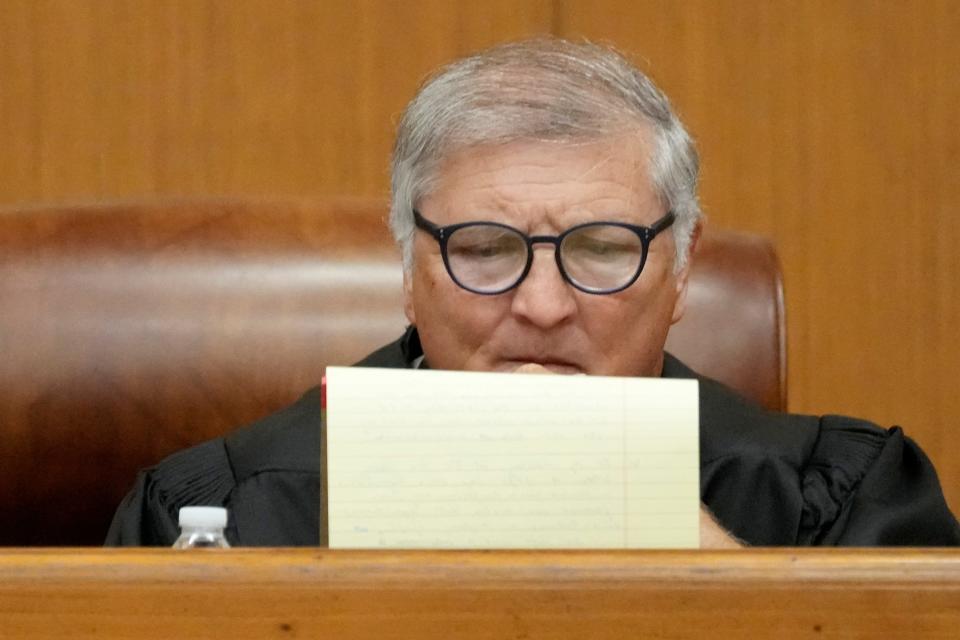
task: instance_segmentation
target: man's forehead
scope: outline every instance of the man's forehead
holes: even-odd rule
[[[496,159],[530,153],[540,154],[546,156],[557,154],[590,158],[617,153],[625,157],[630,154],[639,167],[647,168],[654,145],[652,132],[649,127],[637,124],[627,127],[615,134],[600,136],[587,136],[575,138],[536,138],[522,137],[499,140],[477,140],[466,142],[451,142],[446,148],[436,165],[438,172],[451,165],[466,161],[479,164]]]
[[[470,214],[465,210],[511,213],[531,209],[539,209],[563,214],[585,209],[626,216],[637,210],[656,209],[657,201],[650,179],[647,146],[637,135],[613,140],[607,139],[570,142],[523,140],[497,144],[475,145],[449,154],[435,172],[431,192],[420,202],[426,209],[438,215]],[[455,220],[437,220],[442,223]]]

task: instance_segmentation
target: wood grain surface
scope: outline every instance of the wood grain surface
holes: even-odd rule
[[[170,550],[60,550],[8,550],[0,555],[0,618],[4,637],[269,638],[317,637],[358,638],[720,638],[900,638],[953,639],[960,624],[960,553],[948,550],[905,550],[674,552],[345,552],[279,549],[181,552]]]
[[[388,190],[387,160],[398,115],[422,79],[440,63],[501,40],[550,31],[551,4],[545,1],[490,0],[480,4],[425,0],[410,2],[377,1],[247,0],[77,0],[72,2],[12,0],[0,4],[0,140],[0,202],[17,202],[108,198],[156,193],[214,195],[276,194],[299,195],[331,194],[384,195]]]
[[[666,89],[700,143],[703,161],[703,200],[711,224],[767,233],[776,241],[785,269],[789,338],[790,408],[800,412],[853,414],[906,429],[934,459],[954,509],[960,511],[959,394],[954,390],[960,377],[960,214],[960,79],[960,2],[931,0],[922,3],[798,0],[728,2],[648,0],[497,0],[480,4],[425,0],[303,1],[9,0],[0,4],[0,203],[96,200],[130,196],[199,194],[309,196],[339,194],[381,197],[388,191],[387,161],[396,117],[425,74],[448,60],[497,41],[544,33],[607,41],[627,52]]]

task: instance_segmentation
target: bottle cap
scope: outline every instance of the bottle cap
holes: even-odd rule
[[[220,507],[198,506],[180,507],[179,514],[179,524],[181,528],[185,527],[208,528],[222,528],[226,527],[227,521],[227,509]]]

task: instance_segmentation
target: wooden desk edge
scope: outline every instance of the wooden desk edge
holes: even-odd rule
[[[842,550],[758,549],[718,552],[678,551],[335,551],[316,549],[250,549],[175,551],[170,549],[9,549],[0,551],[0,636],[24,639],[58,637],[89,639],[120,637],[146,640],[191,637],[262,640],[266,638],[417,639],[499,640],[509,638],[619,640],[628,637],[682,640],[759,638],[836,640],[856,638],[955,640],[960,624],[960,551],[948,549],[846,549]]]

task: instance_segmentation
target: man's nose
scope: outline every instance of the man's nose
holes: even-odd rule
[[[515,290],[511,305],[511,311],[539,328],[547,329],[560,324],[576,312],[576,303],[573,287],[564,280],[559,270],[552,248],[540,247],[533,250],[534,255],[530,270],[526,277]]]

